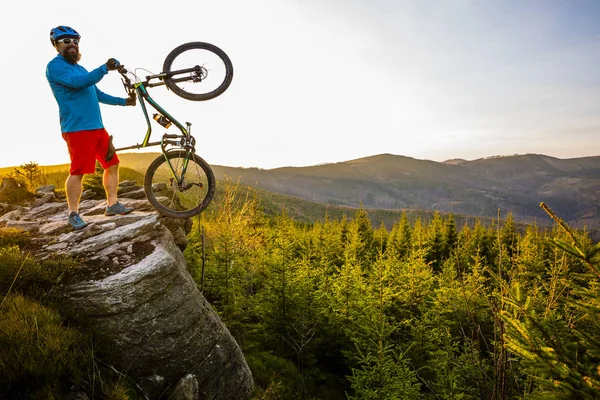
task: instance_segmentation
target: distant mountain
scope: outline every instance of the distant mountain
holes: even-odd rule
[[[500,213],[503,218],[510,210],[517,221],[546,223],[550,221],[546,213],[538,206],[544,202],[566,221],[575,226],[600,228],[600,156],[570,159],[561,159],[535,154],[494,157],[470,161],[464,160],[449,160],[445,162],[436,162],[389,154],[382,154],[343,162],[307,167],[286,167],[267,170],[255,168],[236,168],[221,166],[212,166],[218,180],[229,179],[267,191],[300,198],[316,203],[377,209],[409,209],[428,210],[494,218]]]
[[[443,161],[443,163],[447,164],[451,164],[456,165],[461,164],[469,161],[459,158],[455,158],[457,159],[451,159]]]
[[[211,165],[218,180],[231,180],[264,191],[285,196],[280,198],[272,196],[274,204],[293,204],[291,197],[325,206],[330,211],[343,212],[346,207],[351,214],[351,208],[377,209],[389,221],[401,210],[450,213],[457,215],[491,218],[505,217],[509,211],[519,222],[546,224],[552,222],[539,205],[544,202],[573,227],[600,230],[600,156],[566,159],[562,159],[536,154],[497,156],[473,160],[455,159],[437,162],[389,154],[381,154],[349,161],[306,167],[288,167],[272,169],[244,168]],[[131,152],[119,154],[122,165],[143,172],[160,153]],[[294,206],[302,214],[307,212],[308,204],[300,202]],[[43,168],[66,168],[66,165]]]

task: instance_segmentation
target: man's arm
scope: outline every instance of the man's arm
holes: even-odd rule
[[[74,89],[82,89],[96,84],[108,73],[108,69],[105,64],[85,74],[74,74],[72,69],[66,64],[59,61],[53,61],[48,64],[46,74],[49,80]]]
[[[96,92],[100,103],[111,105],[118,105],[125,106],[126,104],[127,99],[125,98],[121,98],[109,95],[103,92],[99,89],[96,86]]]

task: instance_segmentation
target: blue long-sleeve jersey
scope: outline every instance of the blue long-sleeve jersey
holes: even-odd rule
[[[104,128],[101,115],[99,103],[125,106],[126,99],[108,95],[97,88],[96,84],[109,72],[105,64],[89,72],[78,64],[71,64],[61,55],[59,54],[47,64],[46,76],[59,107],[60,126],[63,133]]]

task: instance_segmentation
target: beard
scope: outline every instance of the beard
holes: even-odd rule
[[[71,48],[68,48],[64,50],[62,54],[65,59],[71,64],[75,64],[80,60],[81,56],[78,50],[76,48],[75,51],[70,51]]]

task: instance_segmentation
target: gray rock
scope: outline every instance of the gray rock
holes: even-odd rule
[[[168,398],[168,400],[199,400],[199,385],[195,375],[189,374],[181,379],[171,394]]]
[[[3,215],[8,212],[13,210],[13,209],[12,205],[5,203],[0,203],[0,215]]]
[[[133,191],[141,189],[143,187],[136,185],[127,185],[125,186],[119,186],[118,189],[118,193],[119,197],[122,197],[122,194]]]
[[[36,187],[36,193],[46,194],[47,193],[54,193],[55,191],[55,185],[45,185],[41,186],[40,185],[37,189]]]
[[[96,194],[93,190],[89,189],[84,191],[83,192],[81,195],[81,200],[83,200],[90,199],[96,195]]]
[[[146,197],[145,189],[141,188],[139,189],[135,189],[124,193],[119,195],[120,198],[141,199],[147,198]]]
[[[175,244],[183,251],[188,245],[187,235],[190,231],[185,229],[188,227],[188,222],[192,222],[190,218],[186,219],[176,219],[165,217],[164,216],[160,218],[161,223],[169,229],[173,235]]]
[[[161,393],[164,393],[166,383],[164,377],[155,374],[150,376],[140,378],[138,384],[139,388],[144,392],[146,398],[148,399],[148,395],[149,393],[151,398],[159,397]]]
[[[194,373],[198,378],[204,399],[247,399],[252,390],[252,377],[239,347],[215,312],[198,290],[196,284],[188,273],[182,253],[174,244],[172,236],[166,227],[147,224],[157,235],[149,242],[155,250],[139,262],[102,279],[88,280],[68,285],[64,289],[64,296],[68,308],[72,310],[77,319],[92,327],[101,327],[101,334],[110,340],[117,351],[114,359],[108,362],[125,367],[134,374],[141,377],[156,375],[164,377],[167,383],[175,382],[188,373]],[[108,240],[105,236],[103,240],[83,240],[88,244],[82,246],[98,252],[98,243]]]
[[[54,200],[55,199],[55,195],[51,192],[52,193],[44,193],[41,197],[37,199],[32,203],[32,207],[38,207],[46,203]]]
[[[124,180],[119,183],[119,187],[121,188],[123,187],[127,187],[136,185],[137,182],[133,180]]]

